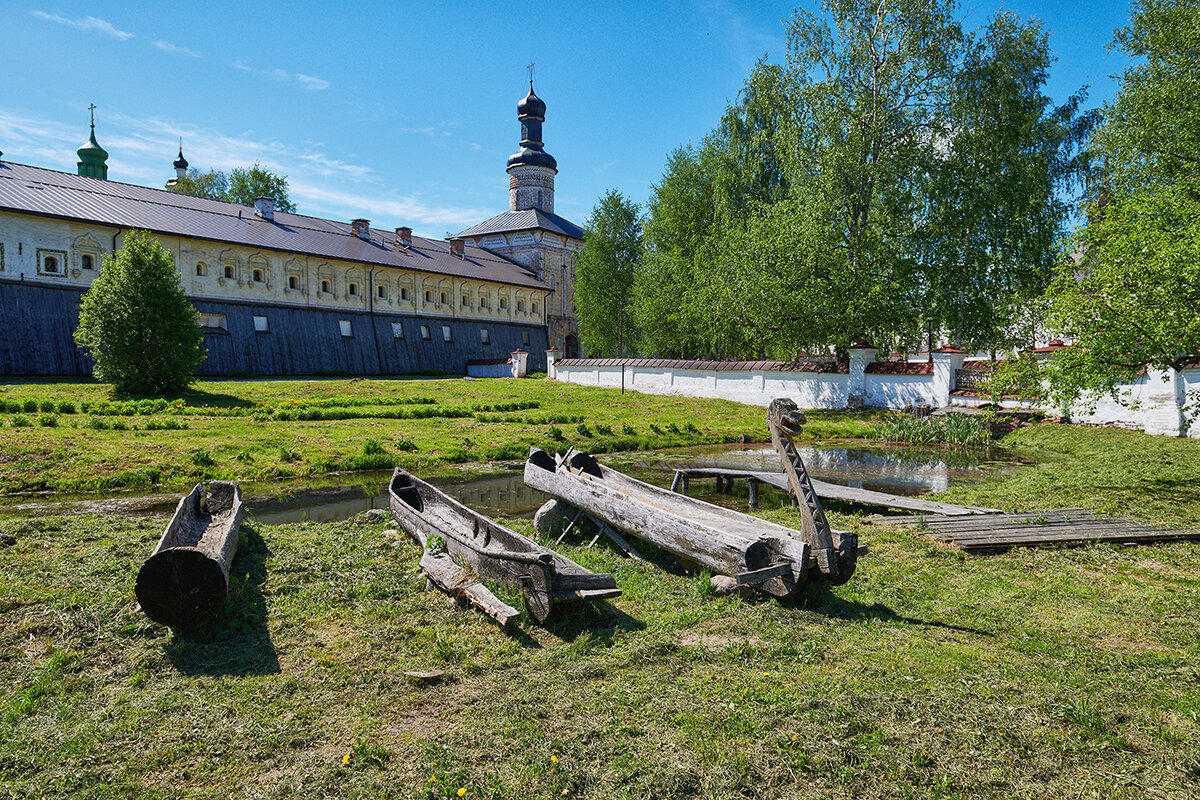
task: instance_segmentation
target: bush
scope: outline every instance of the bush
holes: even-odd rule
[[[214,466],[216,462],[207,450],[197,448],[191,451],[190,456],[190,460],[193,465],[199,467],[207,467]]]
[[[66,401],[62,401],[57,404],[56,410],[61,414],[72,414],[76,413],[76,407],[72,402]]]
[[[27,413],[34,413],[38,411],[38,405],[37,401],[33,400],[25,400],[22,405],[22,410]]]
[[[40,411],[44,413],[53,413],[55,409],[55,405],[53,401],[43,400],[38,405]]]
[[[130,231],[122,249],[108,259],[82,300],[75,340],[94,359],[93,373],[98,380],[113,384],[117,391],[141,394],[158,393],[188,386],[205,355],[196,312],[180,288],[179,276],[170,254],[146,232]]]
[[[576,426],[576,430],[579,435],[585,437],[592,437],[592,432],[585,423],[581,423]]]
[[[29,419],[22,415],[17,415],[11,418],[10,423],[12,427],[31,427],[31,423]]]
[[[43,427],[58,427],[58,419],[54,414],[48,413],[44,413],[39,416],[38,421],[39,425]]]
[[[362,450],[363,454],[368,456],[381,454],[385,452],[385,451],[381,444],[376,440],[368,437],[363,443]]]
[[[562,430],[557,427],[552,425],[548,430],[548,434],[552,440],[560,442],[565,440]]]

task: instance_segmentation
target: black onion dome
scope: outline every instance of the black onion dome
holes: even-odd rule
[[[186,170],[189,166],[188,163],[184,157],[180,147],[179,153],[177,159],[173,163],[174,168],[178,169],[182,169]]]
[[[529,92],[523,99],[517,103],[518,118],[533,117],[544,120],[545,116],[546,106],[545,102],[538,98],[534,92],[531,84]]]
[[[507,163],[508,168],[518,165],[530,165],[543,166],[557,170],[557,163],[555,158],[540,148],[535,149],[527,147],[522,147],[509,157]]]

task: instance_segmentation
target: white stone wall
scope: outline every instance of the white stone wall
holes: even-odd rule
[[[775,398],[788,397],[802,408],[846,408],[851,397],[861,397],[866,407],[896,409],[918,405],[942,407],[950,402],[973,407],[987,402],[985,398],[949,397],[956,369],[961,368],[962,354],[935,354],[933,374],[921,375],[877,374],[852,364],[848,374],[762,370],[731,371],[639,366],[560,365],[561,353],[548,352],[549,378],[580,385],[620,388],[624,369],[624,388],[647,393],[721,399],[766,407]],[[1200,368],[1165,372],[1152,371],[1121,392],[1121,404],[1105,396],[1090,410],[1082,406],[1070,409],[1069,417],[1077,423],[1123,427],[1153,434],[1200,438]],[[869,355],[851,350],[851,361]],[[1019,403],[1006,401],[1002,405],[1007,408],[1019,407]],[[1048,414],[1062,413],[1060,409],[1045,408]]]

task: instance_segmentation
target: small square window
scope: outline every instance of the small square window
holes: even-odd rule
[[[405,339],[402,323],[396,322],[392,322],[391,326],[393,338],[397,340],[401,340]]]
[[[94,260],[92,255],[85,254],[81,256],[81,268],[89,271],[94,269]]]
[[[440,295],[440,304],[446,304],[447,302],[447,295],[444,291]]]
[[[537,314],[538,310],[538,305],[535,301],[531,305],[531,313],[536,314]]]
[[[340,333],[344,337],[353,337],[352,328],[352,324],[350,320],[339,320]]]
[[[507,299],[503,297],[499,299],[499,309],[503,310],[507,308]]]
[[[522,331],[522,344],[526,347],[530,346],[530,336],[528,331]]]
[[[257,283],[263,282],[263,272],[259,269],[254,269],[252,272],[252,282]]]
[[[481,344],[486,346],[490,344],[490,340],[489,333],[487,328],[481,328],[480,331]]]
[[[253,315],[253,321],[255,332],[264,333],[269,332],[268,321],[266,316]]]
[[[288,288],[294,290],[299,288],[299,280],[298,276],[293,275],[288,277]]]
[[[424,294],[424,302],[428,303],[431,302],[431,292],[427,290]]]
[[[406,288],[400,288],[400,296],[401,300],[405,300],[405,301],[409,299],[408,292]]]
[[[62,251],[46,250],[38,248],[37,252],[38,262],[38,273],[42,275],[61,276],[65,275],[66,271],[65,267],[66,263],[66,253]]]
[[[469,306],[469,297],[464,295],[462,298],[461,304],[464,308],[465,307]]]
[[[331,285],[329,280],[321,280],[321,292],[326,294],[331,293]]]
[[[227,326],[226,315],[222,314],[199,313],[199,325],[203,331],[227,331]]]
[[[226,265],[224,268],[224,277],[227,279],[232,279],[233,277],[234,271],[232,266]]]
[[[452,334],[450,326],[442,326],[442,333],[444,342],[452,342]]]
[[[386,287],[380,284],[377,288],[377,297],[382,299],[386,298],[387,294]]]
[[[479,304],[481,308],[489,308],[489,303],[488,298],[485,296],[481,296]]]
[[[431,336],[429,327],[425,325],[420,325],[420,331],[421,337],[423,341],[431,341]]]
[[[524,300],[518,300],[516,306],[516,311],[524,313]]]
[[[351,282],[348,286],[348,294],[351,296],[357,296],[358,292],[357,291],[357,284]]]

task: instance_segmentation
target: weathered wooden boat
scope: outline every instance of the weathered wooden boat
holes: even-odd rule
[[[525,466],[524,479],[528,485],[556,497],[606,523],[719,574],[734,577],[739,585],[750,586],[771,595],[783,597],[795,594],[806,583],[813,561],[809,544],[802,540],[798,531],[639,481],[599,463],[591,455],[572,449],[556,457],[533,448]]]
[[[517,588],[522,592],[531,616],[539,623],[546,622],[559,604],[617,597],[621,593],[611,575],[591,572],[573,561],[479,514],[402,469],[396,468],[389,486],[391,512],[394,518],[426,551],[420,563],[430,579],[449,592],[465,599],[504,625],[520,614],[497,599],[478,579],[488,579]]]
[[[806,418],[793,401],[782,398],[773,400],[768,408],[767,419],[773,445],[780,456],[790,491],[801,514],[800,536],[811,547],[821,581],[839,586],[849,580],[856,568],[858,549],[857,534],[850,532],[832,530],[793,439],[801,434]]]
[[[229,571],[238,545],[238,532],[243,516],[240,488],[234,482],[212,481],[206,494],[200,483],[179,502],[173,516],[152,554],[139,570],[135,584],[135,593],[142,609],[152,620],[171,627],[189,627],[213,620],[223,608],[227,596]]]

